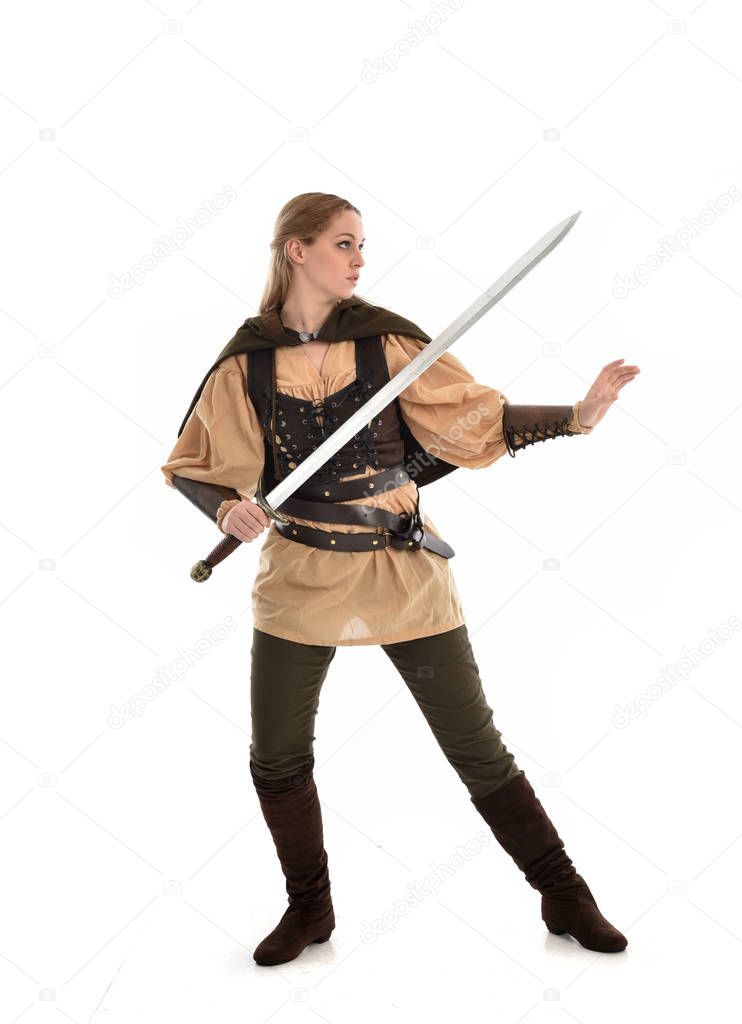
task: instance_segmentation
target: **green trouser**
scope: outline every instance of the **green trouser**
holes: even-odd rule
[[[380,645],[399,672],[416,701],[445,756],[473,797],[486,796],[520,772],[493,721],[493,713],[484,694],[465,624],[443,633],[398,643]],[[337,647],[304,644],[280,638],[253,628],[251,686],[252,738],[250,746],[250,761],[256,774],[264,778],[282,778],[299,772],[313,756],[314,728],[321,689]]]

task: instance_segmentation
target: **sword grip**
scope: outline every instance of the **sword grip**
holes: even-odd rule
[[[194,564],[190,574],[192,579],[197,582],[203,582],[210,578],[213,568],[238,548],[243,543],[240,539],[229,533],[219,542],[207,556]],[[255,496],[255,502],[268,516],[276,521],[288,523],[292,521],[289,518],[273,509],[265,499],[263,491],[263,477],[261,472]]]

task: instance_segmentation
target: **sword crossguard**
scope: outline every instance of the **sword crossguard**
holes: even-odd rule
[[[255,495],[255,502],[265,513],[270,518],[278,522],[289,523],[292,521],[284,514],[279,512],[275,509],[266,501],[263,489],[263,474],[261,473]]]

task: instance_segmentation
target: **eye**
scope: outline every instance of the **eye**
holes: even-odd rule
[[[340,246],[344,246],[342,245],[350,244],[350,240],[344,240],[337,244]],[[365,243],[361,243],[359,246],[359,250],[362,252],[365,246]]]

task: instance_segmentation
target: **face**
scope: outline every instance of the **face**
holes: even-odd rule
[[[311,245],[303,245],[297,238],[287,242],[287,249],[294,266],[294,271],[300,273],[307,284],[324,297],[336,299],[349,298],[354,292],[361,267],[366,264],[363,257],[364,241],[362,220],[354,211],[344,210],[334,218],[327,228],[315,240]]]

